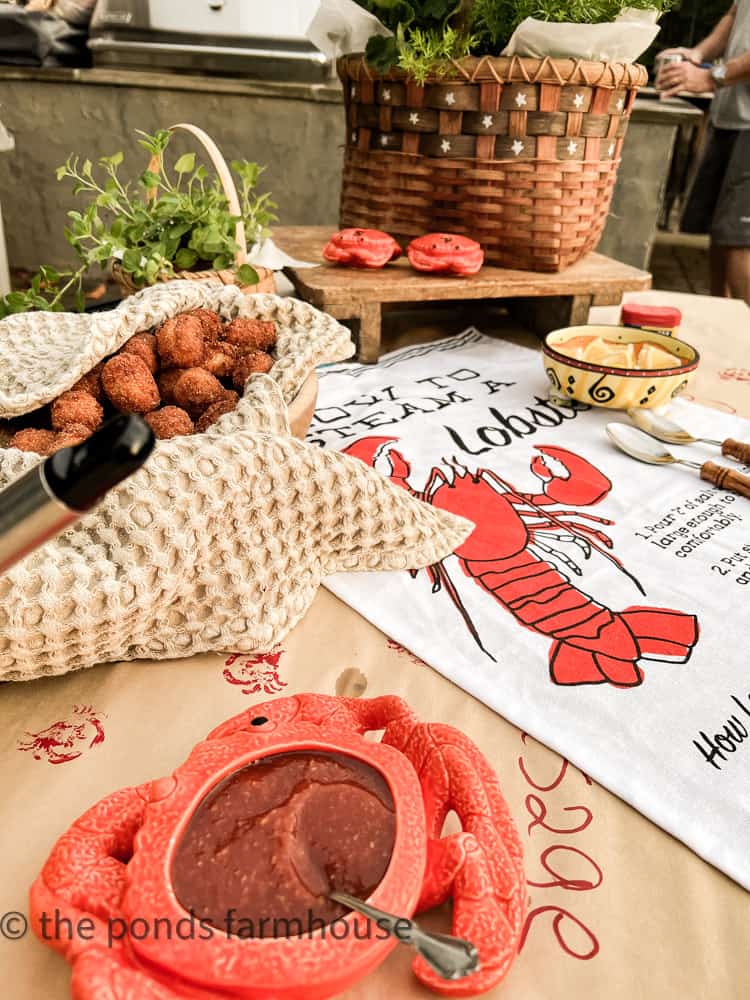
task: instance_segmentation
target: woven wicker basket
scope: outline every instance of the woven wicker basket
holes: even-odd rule
[[[235,269],[194,271],[177,271],[173,274],[163,273],[157,278],[160,282],[173,280],[177,278],[196,281],[209,280],[219,280],[224,284],[231,285],[238,284],[241,290],[247,294],[264,293],[276,293],[275,285],[272,271],[264,268],[254,267],[259,279],[258,283],[251,285],[245,285],[238,283]],[[232,215],[239,217],[241,213],[237,191],[232,175],[222,154],[212,139],[202,129],[190,124],[182,123],[170,127],[169,131],[183,130],[188,132],[198,139],[206,151],[217,173],[228,201]],[[119,286],[124,297],[134,293],[139,288],[122,268],[118,260],[113,260],[110,265],[111,274]],[[238,246],[236,257],[237,268],[247,262],[247,243],[243,221],[237,221],[235,239]],[[160,157],[154,157],[149,164],[149,169],[157,173],[160,166]],[[152,199],[156,198],[156,190],[148,191],[147,198]]]
[[[626,130],[638,87],[647,82],[647,71],[639,65],[560,59],[468,57],[454,63],[450,73],[419,86],[398,70],[379,76],[360,54],[339,59],[338,72],[344,86],[347,128],[340,220],[341,226],[382,228],[404,242],[434,230],[468,234],[483,244],[488,264],[550,272],[563,270],[597,246],[607,218]]]

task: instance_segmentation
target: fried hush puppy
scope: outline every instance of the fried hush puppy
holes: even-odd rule
[[[267,353],[260,351],[250,351],[240,357],[233,368],[232,377],[233,384],[237,390],[241,391],[250,375],[256,373],[265,373],[269,372],[273,365],[273,360]]]
[[[103,396],[103,392],[101,382],[101,371],[103,367],[103,362],[100,362],[89,372],[83,376],[71,387],[71,391],[83,391],[94,397],[97,401],[101,402]]]
[[[200,413],[212,404],[219,401],[225,397],[226,390],[215,376],[202,368],[192,368],[185,370],[174,386],[173,393],[177,405],[194,413]]]
[[[149,413],[144,418],[153,431],[156,439],[169,439],[176,436],[192,434],[194,429],[193,423],[188,413],[180,407],[169,405]]]
[[[26,428],[14,433],[9,442],[9,446],[27,452],[34,452],[44,456],[49,455],[54,449],[57,436],[54,431],[30,428]]]
[[[198,318],[201,324],[204,338],[207,344],[214,342],[222,337],[224,326],[220,317],[218,314],[207,309],[199,308],[190,311],[186,315]]]
[[[58,432],[42,429],[27,428],[17,432],[10,440],[9,447],[15,447],[22,451],[33,452],[46,457],[64,448],[78,445],[92,435],[92,428],[80,423],[72,423]]]
[[[235,409],[239,400],[238,394],[232,391],[228,391],[225,398],[213,404],[205,410],[196,423],[196,432],[202,433],[215,423],[219,418]]]
[[[225,342],[221,342],[214,345],[207,346],[205,359],[202,366],[210,373],[218,378],[230,377],[237,358],[237,351],[234,345],[229,344]]]
[[[262,351],[269,351],[276,343],[277,338],[275,322],[239,317],[231,321],[224,330],[224,338],[227,342],[237,346]]]
[[[175,368],[168,368],[161,371],[157,376],[157,382],[162,401],[166,405],[175,405],[174,390],[175,384],[184,373],[185,369]]]
[[[72,423],[67,426],[57,433],[52,450],[54,452],[63,448],[78,445],[91,436],[92,431],[88,426],[78,423]]]
[[[141,358],[146,364],[152,374],[157,373],[159,366],[159,360],[157,350],[157,343],[155,335],[145,332],[137,333],[124,344],[119,353],[124,354],[133,354]]]
[[[101,406],[93,396],[82,390],[71,389],[61,394],[51,405],[51,425],[54,430],[60,431],[72,424],[84,425],[92,431],[99,427],[103,419],[103,410]]]
[[[157,408],[160,402],[159,390],[155,381],[145,362],[139,356],[132,354],[119,354],[107,361],[102,370],[102,384],[107,397],[116,408],[122,412],[143,414]]]
[[[154,332],[141,331],[133,335],[112,358],[99,363],[51,403],[50,410],[40,411],[40,423],[46,426],[48,413],[52,430],[29,427],[17,430],[10,424],[0,444],[47,456],[62,448],[77,445],[89,437],[113,409],[145,415],[157,438],[164,439],[205,431],[225,414],[235,410],[247,379],[254,373],[268,373],[275,362],[267,352],[276,342],[276,323],[241,316],[227,324],[213,310],[197,309],[168,319]],[[239,392],[226,388],[231,383]]]
[[[186,369],[199,366],[204,359],[205,347],[202,321],[194,315],[183,314],[167,320],[157,332],[156,337],[158,353],[163,366],[169,368],[173,367]]]

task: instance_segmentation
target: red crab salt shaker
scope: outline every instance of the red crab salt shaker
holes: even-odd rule
[[[454,274],[461,276],[469,276],[475,274],[481,269],[484,259],[484,252],[479,243],[465,236],[442,233],[434,233],[417,238],[410,243],[407,249],[407,256],[412,267],[421,272],[429,273]]]
[[[350,228],[343,230],[332,236],[324,248],[323,255],[327,261],[350,267],[378,269],[401,256],[401,246],[388,234],[379,230]]]
[[[344,990],[379,964],[397,943],[380,926],[330,900],[331,891],[345,891],[388,912],[409,916],[453,898],[453,932],[478,946],[481,968],[467,979],[444,981],[418,956],[412,970],[427,987],[448,996],[471,996],[490,989],[506,975],[518,950],[527,907],[520,840],[496,776],[476,746],[452,726],[421,723],[402,699],[388,696],[366,700],[307,694],[261,703],[216,728],[171,776],[114,793],[90,809],[60,838],[31,890],[30,920],[37,934],[71,962],[74,1000],[195,1000],[230,996],[236,1000],[322,1000]],[[462,832],[441,837],[444,819],[454,809],[462,823]],[[90,928],[85,936],[64,931],[84,919]],[[365,739],[366,732],[385,730],[379,742]]]

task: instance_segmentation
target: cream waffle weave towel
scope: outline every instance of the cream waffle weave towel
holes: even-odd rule
[[[267,294],[246,296],[235,286],[226,286],[219,282],[196,282],[181,280],[150,287],[126,299],[114,310],[89,315],[81,314],[34,312],[14,315],[0,322],[0,418],[21,415],[47,403],[69,388],[104,357],[115,352],[134,334],[160,325],[169,317],[197,308],[213,309],[228,320],[241,316],[275,321],[278,329],[277,360],[270,373],[279,386],[287,404],[297,395],[305,379],[316,365],[348,359],[355,352],[348,330],[331,317],[298,300]]]
[[[336,321],[297,301],[262,295],[247,299],[229,287],[176,282],[135,295],[115,311],[90,317],[39,313],[16,316],[0,323],[0,417],[26,412],[55,397],[135,332],[195,306],[217,308],[225,315],[255,315],[275,319],[280,327],[277,362],[269,375],[251,377],[238,407],[203,434],[160,441],[148,463],[73,528],[35,552],[0,579],[0,680],[25,680],[121,659],[181,657],[208,650],[248,652],[271,648],[306,612],[324,575],[344,570],[385,570],[423,567],[445,557],[470,533],[469,523],[416,501],[361,462],[296,441],[290,435],[285,407],[316,363],[347,357],[352,351],[347,332]],[[39,457],[13,449],[0,449],[0,490],[34,465]]]

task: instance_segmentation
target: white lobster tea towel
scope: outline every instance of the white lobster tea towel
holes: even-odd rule
[[[552,747],[743,885],[750,888],[750,674],[747,651],[750,618],[750,501],[706,485],[688,468],[642,466],[613,448],[604,432],[607,421],[627,419],[614,411],[552,405],[539,354],[468,331],[460,337],[394,352],[375,366],[337,365],[322,372],[319,403],[308,441],[339,449],[381,470],[410,495],[473,521],[476,530],[451,555],[426,570],[369,577],[358,573],[327,579],[330,589],[398,642],[530,734]],[[750,422],[677,401],[673,415],[699,436],[750,440]],[[717,456],[696,445],[691,457],[706,460]]]

